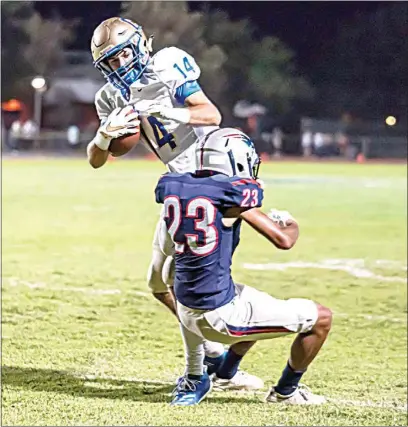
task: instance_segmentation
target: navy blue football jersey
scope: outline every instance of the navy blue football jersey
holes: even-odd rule
[[[187,307],[207,310],[211,310],[226,304],[235,297],[235,288],[231,276],[232,255],[238,245],[241,223],[239,218],[231,227],[225,226],[222,220],[227,209],[237,207],[248,208],[261,206],[264,193],[255,180],[226,177],[223,173],[210,176],[200,176],[189,173],[185,174],[168,173],[161,177],[155,191],[157,203],[164,203],[166,226],[175,246],[175,272],[174,289],[177,300]]]

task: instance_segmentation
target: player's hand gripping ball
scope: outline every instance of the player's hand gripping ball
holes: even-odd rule
[[[127,132],[122,135],[112,139],[109,146],[109,150],[112,155],[116,157],[126,154],[137,145],[140,139],[140,121],[134,118],[135,112],[132,107],[126,107],[122,110],[125,114],[125,120],[124,124],[125,128],[124,132]],[[130,121],[126,121],[127,118],[130,118]]]

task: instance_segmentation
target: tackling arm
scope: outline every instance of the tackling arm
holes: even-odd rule
[[[286,221],[286,226],[282,227],[279,226],[258,208],[254,208],[245,211],[240,214],[240,217],[259,233],[266,237],[275,246],[280,249],[285,250],[291,249],[297,241],[299,234],[299,228],[297,223],[292,219]]]

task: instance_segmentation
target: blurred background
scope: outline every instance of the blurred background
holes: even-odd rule
[[[223,126],[236,126],[248,133],[254,140],[264,159],[296,156],[333,158],[360,161],[367,159],[407,159],[408,31],[408,2],[190,2],[183,1],[93,2],[29,2],[7,1],[1,3],[2,69],[1,95],[2,119],[2,151],[14,155],[35,153],[84,155],[85,147],[99,125],[93,103],[96,91],[104,84],[103,78],[93,66],[89,47],[93,30],[104,19],[117,15],[128,17],[142,25],[147,35],[154,34],[154,51],[173,44],[194,56],[202,71],[200,82],[205,91],[223,112]],[[137,147],[130,156],[148,156],[145,147]]]

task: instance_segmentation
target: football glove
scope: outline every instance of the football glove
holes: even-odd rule
[[[138,132],[139,130],[140,121],[138,119],[138,113],[134,110],[132,106],[127,106],[123,108],[118,107],[111,112],[107,119],[99,129],[98,132],[102,134],[105,138],[109,138],[111,139],[120,137],[127,134],[133,134]]]
[[[280,211],[276,209],[271,209],[268,213],[267,215],[273,222],[278,224],[281,227],[286,227],[290,224],[287,223],[290,221],[295,221],[291,214],[287,211]]]
[[[260,179],[256,179],[256,181],[262,190],[264,190],[266,186],[264,181]]]

